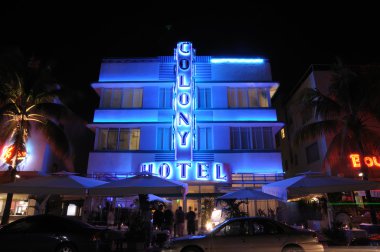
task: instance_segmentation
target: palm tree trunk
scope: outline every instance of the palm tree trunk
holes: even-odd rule
[[[10,212],[12,200],[13,200],[13,193],[7,193],[6,203],[4,207],[3,215],[2,216],[1,225],[4,225],[8,223],[9,221]],[[10,171],[11,181],[9,182],[13,183],[15,181],[16,175],[16,168],[13,168],[13,166],[10,166]]]
[[[370,191],[371,190],[366,190],[365,193],[367,200],[368,205],[370,210],[371,220],[372,224],[376,224],[378,223],[377,220],[376,210],[372,204],[371,203],[373,202],[372,197]],[[363,169],[362,167],[363,176],[363,180],[368,180],[368,168],[366,167]]]
[[[376,210],[372,204],[373,202],[370,190],[366,190],[365,193],[368,205],[370,210],[371,220],[372,224],[376,224],[378,223],[377,221]],[[369,179],[369,171],[365,164],[363,164],[361,168],[361,170],[363,174],[362,179],[368,181]],[[359,146],[359,150],[361,158],[362,157],[364,157],[364,149],[362,144],[360,140],[358,144]]]
[[[5,207],[4,205],[3,217],[2,215],[1,225],[4,225],[8,223],[9,221],[10,211],[13,198],[13,193],[7,193],[7,197]],[[18,152],[20,148],[17,142],[15,145],[15,155],[12,162],[12,166],[9,166],[10,170],[10,176],[11,178],[10,183],[12,183],[15,181],[17,172],[17,167],[19,162],[18,159]],[[22,121],[20,129],[23,135],[23,129],[24,131],[23,125],[23,121]]]

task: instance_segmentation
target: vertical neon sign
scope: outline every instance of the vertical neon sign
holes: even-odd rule
[[[174,108],[176,113],[174,124],[175,132],[175,156],[176,160],[180,160],[187,161],[192,160],[193,138],[193,107],[192,103],[193,91],[193,50],[191,42],[181,42],[177,44],[176,53],[176,75],[175,104]]]

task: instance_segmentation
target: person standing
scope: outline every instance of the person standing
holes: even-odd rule
[[[164,214],[162,210],[163,210],[163,206],[161,205],[160,205],[157,210],[153,213],[153,227],[156,229],[160,230],[162,229],[162,225],[164,221]]]
[[[192,211],[192,207],[190,205],[189,210],[186,214],[187,226],[187,233],[190,235],[195,235],[195,223],[196,215],[194,211]]]
[[[175,213],[175,222],[176,234],[179,237],[183,236],[184,226],[185,217],[185,213],[183,211],[181,206],[179,206]]]
[[[114,226],[115,217],[114,208],[111,206],[108,211],[107,216],[107,226],[112,226],[110,227]]]
[[[164,216],[163,225],[162,229],[164,230],[168,230],[171,236],[172,234],[173,236],[173,231],[174,215],[171,209],[170,208],[166,208],[166,210],[164,212]]]

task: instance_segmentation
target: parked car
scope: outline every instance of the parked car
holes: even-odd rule
[[[3,226],[0,230],[0,247],[2,252],[6,252],[10,251],[15,252],[19,251],[38,252],[48,251],[51,252],[76,252],[99,251],[109,251],[113,241],[122,239],[122,233],[104,228],[99,228],[88,224],[82,221],[68,217],[49,215],[37,215],[23,218]]]
[[[216,251],[220,252],[227,251],[238,251],[283,252],[291,252],[311,251],[315,252],[324,251],[324,247],[318,240],[316,233],[308,230],[300,230],[273,220],[268,218],[258,217],[242,217],[229,219],[220,224],[207,234],[203,235],[181,237],[172,239],[165,247],[163,251],[170,252],[178,251],[183,252],[209,252]]]

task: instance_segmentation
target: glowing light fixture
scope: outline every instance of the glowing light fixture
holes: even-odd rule
[[[264,63],[264,59],[258,58],[250,58],[252,59],[246,58],[220,58],[216,59],[211,59],[211,63],[230,63],[247,64],[260,64]]]
[[[283,127],[281,130],[281,138],[284,139],[285,139],[285,130]]]
[[[15,156],[16,154],[16,150],[15,145],[11,145],[9,146],[5,146],[3,149],[2,157],[4,161],[8,164],[12,164],[12,160]],[[26,151],[24,148],[17,150],[17,159],[19,160],[23,160],[26,156]]]

